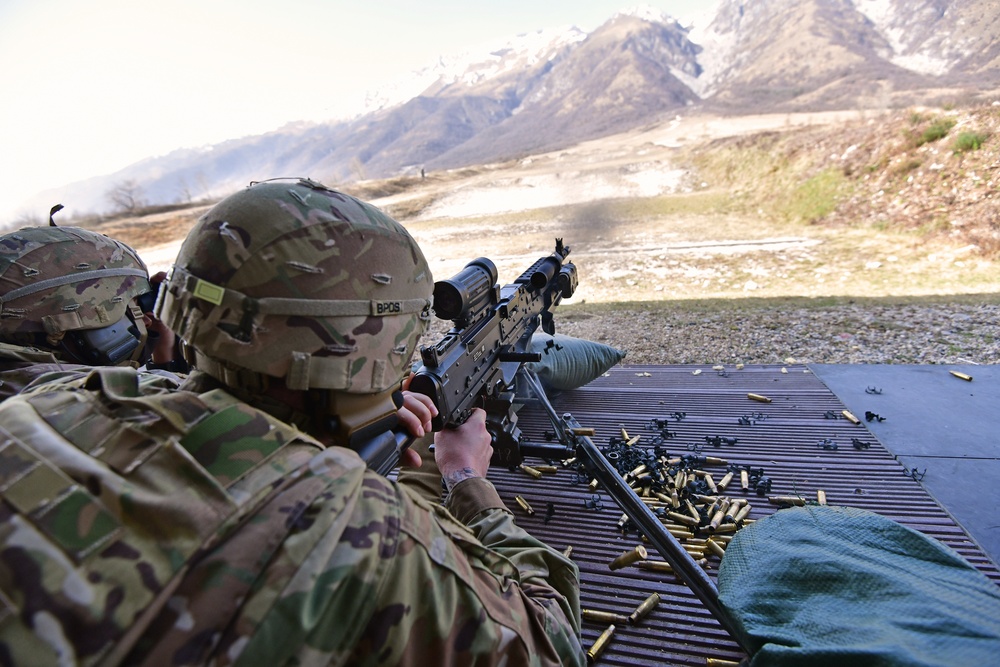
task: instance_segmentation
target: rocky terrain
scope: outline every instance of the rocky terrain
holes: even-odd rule
[[[448,278],[474,257],[487,255],[498,264],[502,282],[510,282],[536,258],[551,251],[553,237],[565,237],[581,275],[580,291],[557,314],[557,331],[626,349],[626,364],[786,363],[788,359],[813,363],[1000,363],[1000,263],[997,259],[998,106],[963,109],[913,109],[890,112],[719,117],[694,116],[512,162],[348,185],[346,190],[383,207],[408,227],[429,257],[435,278]],[[153,271],[168,268],[187,229],[207,205],[88,223],[137,247]],[[978,147],[958,150],[955,142],[966,132],[982,137]],[[428,340],[447,329],[447,323],[437,322]]]

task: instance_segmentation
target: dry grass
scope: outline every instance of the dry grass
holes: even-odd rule
[[[519,162],[346,185],[345,191],[376,203],[405,224],[423,248],[436,278],[452,276],[469,260],[486,254],[498,264],[502,281],[509,282],[540,255],[551,251],[554,237],[564,238],[582,275],[577,302],[597,304],[668,302],[679,307],[705,299],[717,306],[727,300],[799,298],[912,298],[930,295],[987,295],[1000,292],[1000,268],[991,246],[1000,226],[993,198],[1000,145],[991,122],[1000,119],[1000,111],[976,110],[955,117],[955,132],[980,128],[985,138],[980,148],[960,154],[944,153],[947,136],[914,149],[908,137],[938,116],[930,114],[916,123],[905,113],[811,129],[789,128],[720,140],[708,137],[680,150],[653,146],[646,138],[612,137],[601,143]],[[687,186],[659,196],[607,198],[589,202],[460,217],[426,218],[430,205],[466,190],[514,183],[539,182],[560,169],[567,187],[572,188],[578,175],[600,173],[605,178],[636,173],[651,164],[663,169],[688,166]],[[141,250],[181,240],[205,207],[105,222],[99,229]],[[893,194],[879,198],[876,187]],[[940,223],[941,218],[957,220],[962,224]]]

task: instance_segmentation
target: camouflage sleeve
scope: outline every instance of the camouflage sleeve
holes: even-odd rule
[[[302,663],[378,667],[406,664],[475,664],[481,666],[522,665],[529,667],[587,664],[578,633],[579,614],[564,611],[572,605],[543,578],[559,559],[546,557],[544,546],[516,528],[505,510],[497,508],[478,513],[476,521],[490,537],[502,535],[503,550],[519,559],[528,578],[505,556],[485,546],[443,506],[423,500],[407,489],[369,471],[362,474],[364,464],[355,454],[326,450],[310,468],[333,471],[333,484],[283,544],[234,624],[236,642],[220,646],[217,655],[239,655],[243,664],[289,665]],[[480,483],[488,496],[491,485],[484,481],[469,485],[469,491]],[[571,564],[559,563],[563,570],[575,570]]]
[[[16,365],[9,362],[5,367],[0,368],[0,401],[51,381],[62,382],[67,378],[74,380],[84,377],[90,367],[53,363]]]
[[[554,601],[560,605],[565,616],[573,625],[573,633],[580,634],[579,570],[574,562],[530,535],[516,524],[512,514],[500,498],[493,484],[484,478],[472,478],[455,485],[446,502],[446,506],[456,518],[469,527],[482,544],[507,558],[519,570],[522,586],[530,597],[540,596]],[[559,595],[551,596],[552,590]]]

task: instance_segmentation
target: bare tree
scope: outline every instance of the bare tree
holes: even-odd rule
[[[179,203],[190,203],[193,198],[190,186],[188,184],[187,179],[182,176],[178,178],[178,182],[177,186],[179,193]]]
[[[106,194],[107,198],[119,211],[127,213],[133,213],[139,208],[144,205],[142,187],[133,179],[127,179],[118,183],[110,190]]]

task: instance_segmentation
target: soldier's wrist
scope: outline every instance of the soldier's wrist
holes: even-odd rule
[[[483,477],[476,470],[470,467],[464,467],[453,471],[450,471],[446,473],[442,471],[442,478],[445,484],[447,492],[450,492],[459,483],[468,479]]]

